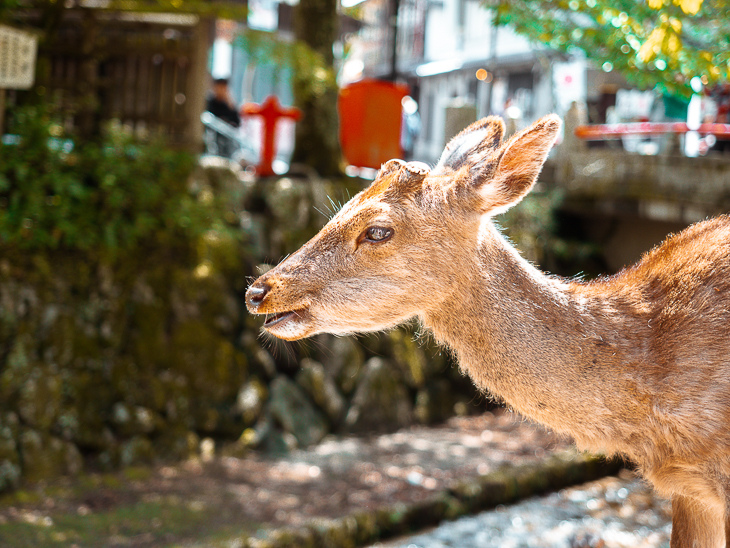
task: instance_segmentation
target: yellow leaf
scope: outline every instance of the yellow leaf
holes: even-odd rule
[[[656,27],[651,33],[637,53],[639,60],[646,63],[653,59],[660,48],[662,43],[664,40],[666,33],[665,29],[661,27]]]
[[[662,8],[664,6],[665,0],[647,0],[648,6],[652,9],[658,10]]]
[[[669,56],[676,57],[677,53],[681,50],[682,44],[681,39],[677,35],[673,33],[669,33],[663,45],[662,51]]]
[[[674,0],[675,5],[679,5],[684,13],[690,15],[694,15],[700,10],[703,0]]]

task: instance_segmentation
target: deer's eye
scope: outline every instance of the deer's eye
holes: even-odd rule
[[[393,234],[393,230],[389,228],[381,227],[371,227],[366,230],[364,234],[364,240],[373,243],[380,243],[386,241],[391,238]]]

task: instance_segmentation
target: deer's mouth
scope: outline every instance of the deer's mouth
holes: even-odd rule
[[[278,337],[290,340],[300,338],[306,334],[308,322],[307,309],[298,309],[300,310],[285,311],[272,314],[267,314],[263,327],[272,334]]]
[[[264,324],[264,328],[269,328],[288,321],[298,316],[298,311],[287,311],[274,314],[266,317]]]

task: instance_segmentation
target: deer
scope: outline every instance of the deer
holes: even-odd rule
[[[628,458],[661,495],[672,500],[671,547],[730,548],[730,218],[722,215],[690,226],[643,255],[637,263],[614,274],[587,281],[545,274],[522,257],[495,226],[493,217],[518,203],[534,186],[562,125],[559,117],[551,113],[506,140],[504,121],[494,115],[475,122],[449,141],[435,166],[395,159],[384,163],[371,185],[348,201],[310,241],[248,287],[245,300],[250,313],[265,315],[263,331],[285,340],[297,340],[320,333],[340,335],[387,330],[414,319],[457,358],[461,370],[482,390],[503,400],[511,409],[573,439],[580,449]]]

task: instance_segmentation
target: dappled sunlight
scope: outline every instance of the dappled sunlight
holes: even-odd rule
[[[648,484],[629,471],[622,471],[619,477],[609,477],[540,497],[535,497],[511,506],[500,506],[493,510],[444,524],[430,532],[386,543],[374,544],[378,548],[517,548],[521,547],[540,548],[661,548],[668,545],[671,526],[671,506],[669,502],[656,497]]]

